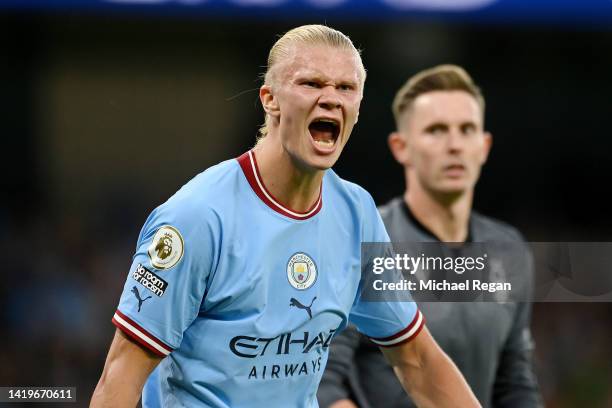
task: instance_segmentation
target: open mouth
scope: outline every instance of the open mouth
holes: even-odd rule
[[[322,118],[320,119],[315,119],[309,126],[309,130],[312,138],[317,145],[323,148],[329,148],[333,147],[339,135],[340,127],[338,121],[331,119]]]

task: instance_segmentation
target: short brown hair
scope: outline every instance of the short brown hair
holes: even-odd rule
[[[403,113],[410,109],[417,97],[423,94],[435,91],[464,91],[471,95],[475,98],[481,109],[484,116],[485,103],[484,98],[479,87],[473,81],[469,74],[460,66],[447,64],[434,67],[420,72],[410,78],[397,92],[392,105],[392,108],[396,123],[397,128],[399,129]]]

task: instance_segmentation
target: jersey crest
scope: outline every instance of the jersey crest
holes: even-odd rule
[[[300,252],[293,255],[289,260],[287,266],[287,275],[289,283],[295,288],[299,290],[304,290],[310,288],[315,282],[317,278],[317,267],[311,257],[304,253]]]

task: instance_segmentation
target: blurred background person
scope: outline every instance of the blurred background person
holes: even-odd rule
[[[492,143],[491,135],[484,130],[485,100],[479,88],[460,66],[442,65],[421,72],[412,77],[398,91],[392,105],[397,130],[389,135],[389,147],[396,161],[403,166],[406,185],[405,193],[379,208],[392,242],[477,242],[522,241],[519,232],[508,225],[472,210],[474,190]],[[503,303],[475,300],[454,302],[419,302],[434,337],[460,369],[483,407],[540,407],[541,401],[532,363],[533,343],[530,328],[531,302]],[[360,335],[353,326],[335,338],[331,346],[329,360],[318,394],[321,407],[399,407],[416,406],[405,395],[391,368],[382,355],[368,339]],[[530,300],[533,290],[533,269],[518,271],[522,285],[513,287],[513,297]]]

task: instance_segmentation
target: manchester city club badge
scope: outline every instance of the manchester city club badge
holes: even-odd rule
[[[159,228],[155,234],[151,243],[148,249],[148,254],[151,260],[151,263],[154,268],[162,270],[169,269],[176,265],[182,258],[184,250],[183,238],[177,229],[169,225],[166,225]]]
[[[287,266],[287,275],[289,283],[295,288],[299,290],[304,290],[310,288],[316,280],[317,276],[317,269],[313,260],[305,253],[295,253],[289,260]]]

